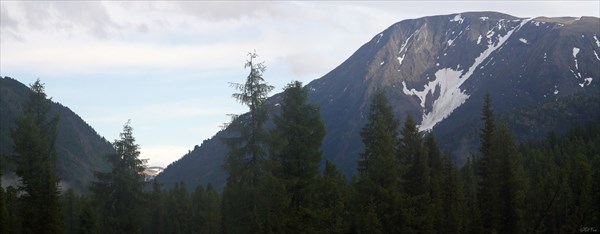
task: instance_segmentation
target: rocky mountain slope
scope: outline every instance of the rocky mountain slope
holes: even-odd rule
[[[310,102],[319,105],[328,131],[323,144],[324,159],[333,161],[350,176],[354,174],[358,157],[363,147],[358,133],[365,123],[371,96],[378,89],[384,90],[389,98],[397,117],[402,122],[410,113],[420,124],[420,130],[434,132],[445,150],[450,152],[460,165],[469,154],[477,152],[479,120],[483,97],[487,93],[491,94],[495,111],[507,119],[512,128],[518,131],[520,139],[540,139],[549,131],[559,131],[568,125],[581,124],[599,117],[598,95],[600,84],[600,19],[595,17],[531,18],[520,18],[496,12],[470,12],[457,14],[426,17],[398,22],[372,38],[343,63],[324,76],[308,84]],[[168,167],[157,179],[168,186],[183,179],[190,187],[200,183],[211,183],[217,187],[224,185],[226,175],[220,167],[227,151],[219,138],[230,134],[227,129],[220,132]],[[560,113],[567,109],[579,118],[571,119],[560,115],[561,122],[545,115],[545,111]],[[542,126],[522,122],[536,123],[542,115],[547,119]],[[274,95],[269,101],[274,107],[280,95]],[[524,109],[535,110],[539,112],[525,114]],[[588,101],[581,105],[572,105],[583,101]]]
[[[103,171],[109,169],[109,165],[104,156],[110,153],[114,153],[114,150],[109,142],[97,134],[93,128],[91,127],[76,114],[68,108],[58,103],[53,103],[51,107],[51,115],[59,115],[59,122],[57,130],[57,135],[56,147],[58,156],[57,161],[58,172],[61,179],[61,185],[63,189],[71,188],[79,192],[83,192],[87,191],[90,181],[94,178],[93,171]],[[27,86],[14,79],[8,77],[0,78],[0,153],[7,155],[13,153],[13,143],[11,135],[11,130],[15,129],[15,121],[22,113],[22,103],[28,99],[31,91]],[[4,180],[14,180],[14,174],[11,173],[12,169],[8,164],[2,165],[5,176]]]

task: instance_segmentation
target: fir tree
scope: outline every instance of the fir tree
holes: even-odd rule
[[[192,196],[193,218],[192,222],[193,226],[193,233],[220,233],[221,222],[220,199],[219,194],[214,190],[211,184],[208,184],[205,190],[203,186],[199,185],[194,192]]]
[[[429,178],[429,200],[427,203],[429,204],[428,215],[432,227],[443,227],[445,218],[443,214],[444,208],[444,204],[443,199],[452,199],[452,197],[446,196],[447,194],[445,190],[450,189],[448,184],[444,180],[448,176],[452,175],[452,173],[448,167],[453,165],[450,159],[446,160],[442,160],[441,153],[435,137],[433,133],[429,133],[425,138],[424,146],[428,156]],[[450,165],[446,165],[445,161],[450,161]],[[455,178],[452,182],[456,182],[459,180]],[[454,190],[449,192],[453,195]],[[455,183],[451,185],[453,186],[457,184]],[[453,166],[452,169],[456,169]],[[451,189],[457,189],[456,187]]]
[[[481,145],[480,150],[482,154],[482,158],[479,162],[478,173],[479,177],[478,196],[481,215],[481,221],[485,231],[494,232],[499,231],[501,215],[500,196],[500,189],[499,185],[500,181],[500,165],[501,163],[499,154],[492,154],[493,137],[495,130],[495,126],[493,113],[491,105],[491,99],[489,94],[487,94],[484,100],[484,104],[482,114],[482,119],[484,123],[480,136]]]
[[[12,158],[16,164],[16,173],[20,178],[19,191],[23,192],[22,199],[22,217],[26,217],[23,221],[23,233],[63,233],[64,231],[59,195],[58,177],[56,173],[56,153],[55,146],[58,117],[49,118],[50,106],[51,102],[46,96],[43,83],[38,79],[30,88],[32,92],[28,100],[23,104],[23,115],[16,121],[16,128],[12,133],[15,154]]]
[[[478,195],[478,186],[473,159],[469,157],[466,164],[462,167],[463,188],[465,199],[465,208],[462,215],[464,217],[464,221],[465,233],[482,233],[483,231],[480,215]]]
[[[176,233],[192,233],[192,205],[190,195],[185,184],[181,181],[176,183],[174,187],[170,190],[168,195],[167,210],[167,217],[171,220],[170,225],[167,230]]]
[[[318,203],[316,211],[318,214],[318,220],[316,228],[316,232],[321,233],[347,233],[347,210],[346,205],[349,194],[345,177],[334,164],[329,161],[326,161],[325,169],[323,175],[319,181],[320,185],[317,194],[316,202]]]
[[[409,197],[408,200],[407,219],[409,223],[409,228],[414,231],[422,233],[429,233],[433,231],[433,213],[430,194],[431,189],[430,180],[431,182],[430,171],[429,156],[427,150],[423,147],[422,138],[412,117],[408,115],[401,133],[402,137],[400,149],[401,157],[409,161],[408,170],[404,177],[404,190]]]
[[[398,132],[398,124],[393,115],[391,107],[383,92],[378,91],[374,96],[371,102],[370,113],[366,124],[361,131],[361,137],[365,147],[365,151],[361,155],[361,159],[358,163],[359,167],[359,173],[357,181],[354,185],[357,193],[355,212],[357,216],[355,222],[360,232],[376,232],[381,231],[390,233],[402,231],[404,225],[400,203],[402,198],[400,192],[400,165],[397,158]],[[372,222],[372,219],[378,219],[377,223]]]
[[[322,155],[321,146],[325,131],[325,127],[322,121],[318,107],[307,103],[308,93],[302,86],[301,82],[297,81],[287,85],[283,94],[281,105],[281,114],[275,118],[276,127],[273,132],[276,142],[273,146],[281,167],[280,176],[286,188],[286,196],[290,198],[289,208],[287,208],[286,228],[290,231],[302,229],[307,232],[314,232],[317,217],[315,204],[316,184],[319,174],[319,165]]]
[[[108,173],[98,172],[96,174],[98,181],[93,183],[91,189],[95,196],[96,200],[102,211],[101,217],[105,220],[101,227],[108,232],[115,233],[137,233],[141,232],[142,221],[140,214],[145,201],[143,190],[145,184],[143,172],[143,161],[139,158],[140,152],[133,136],[133,129],[128,121],[124,126],[119,139],[113,143],[116,153],[107,156],[109,162],[112,166],[112,171]]]
[[[524,230],[523,220],[524,216],[525,183],[521,157],[511,133],[505,125],[501,124],[499,128],[492,138],[493,140],[491,156],[498,159],[498,181],[494,181],[499,185],[498,194],[499,200],[494,201],[501,207],[497,210],[499,213],[499,219],[493,223],[499,223],[498,231],[502,233],[522,233]]]

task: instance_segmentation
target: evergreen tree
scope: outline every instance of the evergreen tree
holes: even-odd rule
[[[180,181],[176,183],[174,187],[170,190],[168,195],[167,210],[167,216],[170,221],[167,230],[174,233],[192,233],[192,205],[189,192],[187,190],[186,184]]]
[[[152,190],[149,195],[149,210],[150,214],[147,226],[147,230],[145,230],[145,233],[167,233],[166,226],[167,215],[166,212],[166,199],[164,193],[161,188],[161,186],[157,180],[152,180]]]
[[[116,153],[107,156],[109,162],[112,166],[112,171],[108,173],[102,172],[96,172],[97,181],[92,184],[91,190],[94,194],[99,207],[101,207],[103,220],[102,227],[106,232],[115,233],[137,233],[141,232],[142,221],[140,214],[143,209],[144,199],[143,189],[145,185],[143,171],[143,161],[139,158],[140,152],[133,136],[133,129],[128,121],[124,126],[119,139],[113,143]]]
[[[245,66],[251,69],[245,84],[233,84],[231,85],[241,92],[231,95],[241,103],[249,107],[250,111],[246,114],[233,119],[229,128],[237,132],[237,136],[225,139],[230,150],[225,161],[224,168],[229,175],[226,186],[223,192],[223,232],[228,233],[242,233],[275,232],[281,227],[282,222],[278,220],[282,215],[273,211],[282,209],[283,187],[277,183],[273,174],[274,166],[269,157],[266,149],[267,143],[267,132],[262,128],[267,119],[267,110],[264,104],[269,92],[274,88],[264,81],[262,74],[265,70],[263,63],[257,63],[253,60],[258,56],[251,52]]]
[[[205,190],[203,186],[199,185],[196,189],[192,196],[193,216],[193,233],[220,233],[220,226],[221,228],[220,219],[221,214],[220,211],[220,199],[218,193],[213,189],[212,185],[209,184]]]
[[[404,177],[404,190],[408,196],[408,201],[407,218],[410,230],[422,233],[429,233],[433,232],[433,212],[430,198],[431,184],[429,156],[426,148],[422,145],[423,140],[412,117],[408,116],[402,131],[402,137],[400,149],[401,157],[409,161],[408,171]],[[431,148],[435,151],[437,149]]]
[[[348,224],[347,221],[347,210],[346,205],[349,193],[345,177],[334,164],[329,161],[326,161],[325,169],[323,175],[319,181],[320,183],[316,200],[318,204],[316,209],[318,216],[318,220],[316,230],[319,233],[346,233]]]
[[[459,189],[457,188],[449,188],[447,182],[455,182],[451,185],[454,186],[458,183],[458,178],[455,178],[451,181],[444,181],[455,172],[451,170],[455,169],[450,159],[443,161],[441,155],[440,150],[435,137],[431,132],[425,138],[424,146],[428,156],[427,160],[428,162],[430,183],[428,194],[429,192],[429,200],[427,203],[429,204],[428,215],[432,228],[444,226],[444,220],[446,219],[444,215],[444,204],[443,199],[450,200],[454,197],[450,196],[446,196],[450,193],[450,195],[454,195],[454,191],[446,191],[449,189]],[[446,165],[445,161],[449,161],[451,165]],[[452,166],[451,169],[447,167]]]
[[[103,233],[99,226],[99,221],[100,217],[98,217],[98,212],[91,200],[87,197],[84,197],[82,200],[83,205],[79,219],[78,233],[85,234],[98,234]]]
[[[403,127],[401,133],[402,138],[399,142],[398,153],[398,158],[402,164],[406,165],[405,167],[413,163],[413,162],[417,157],[421,156],[423,150],[422,147],[422,138],[419,132],[415,122],[412,116],[408,115],[406,119]]]
[[[287,209],[286,228],[290,231],[302,229],[307,232],[313,232],[318,214],[315,213],[315,204],[316,184],[319,174],[319,165],[322,155],[321,146],[325,131],[318,106],[307,104],[308,92],[302,86],[302,82],[296,81],[287,85],[283,94],[281,105],[281,114],[275,118],[276,127],[273,133],[276,142],[274,147],[281,167],[280,176],[286,188],[286,197],[290,198],[290,204]]]
[[[495,124],[493,118],[493,113],[491,105],[491,99],[489,94],[487,94],[484,100],[484,104],[482,114],[482,119],[484,123],[480,136],[481,145],[480,150],[482,154],[482,158],[479,162],[478,173],[480,180],[479,179],[478,194],[479,204],[481,215],[481,222],[485,231],[496,232],[499,230],[501,209],[500,203],[499,186],[500,180],[499,176],[500,164],[499,154],[492,154],[493,137],[495,130]]]
[[[8,219],[8,213],[6,203],[4,187],[2,185],[2,179],[1,181],[2,175],[2,166],[0,166],[0,233],[8,233],[9,220]],[[0,164],[3,165],[3,159],[4,155],[0,154]]]
[[[11,233],[18,234],[23,233],[23,221],[24,217],[20,211],[21,201],[18,196],[18,190],[12,186],[8,186],[6,189],[6,201],[8,217],[8,229]]]
[[[442,175],[442,179],[441,183],[435,186],[440,186],[441,192],[441,201],[438,206],[441,206],[441,217],[436,217],[436,219],[441,219],[439,226],[435,225],[437,230],[442,230],[447,233],[463,233],[464,213],[464,194],[462,188],[462,184],[458,172],[451,159],[446,156],[442,161],[442,167],[440,170]]]
[[[491,101],[488,93],[485,98],[482,118],[484,125],[481,136],[481,151],[483,155],[479,167],[480,182],[478,195],[484,231],[508,233],[519,233],[524,231],[524,224],[523,217],[524,213],[525,183],[521,157],[511,133],[505,125],[501,125],[499,129],[496,129],[493,119],[493,113],[491,109]]]
[[[492,136],[493,142],[491,155],[499,160],[498,171],[498,181],[494,181],[499,184],[498,195],[499,200],[496,201],[500,207],[499,211],[500,219],[495,222],[500,224],[498,231],[502,233],[522,233],[524,230],[523,220],[524,216],[525,183],[523,170],[521,156],[517,149],[516,144],[511,134],[506,125],[501,124],[496,133]]]
[[[21,197],[22,203],[22,217],[26,217],[23,221],[23,233],[64,233],[64,226],[62,220],[59,194],[58,177],[56,173],[56,155],[55,146],[58,117],[49,118],[50,106],[51,102],[46,96],[43,83],[38,79],[30,88],[32,92],[28,100],[23,104],[23,114],[16,122],[16,128],[12,133],[15,154],[12,158],[16,164],[16,173],[20,178],[19,191],[23,192]]]
[[[66,227],[66,233],[78,233],[80,213],[81,213],[81,202],[78,195],[76,195],[72,189],[70,189],[62,195],[63,211],[64,220]]]
[[[390,233],[402,231],[404,225],[400,203],[402,198],[400,192],[400,165],[397,157],[398,133],[398,123],[395,119],[390,105],[383,92],[379,91],[373,96],[368,119],[360,134],[366,150],[361,155],[361,159],[358,163],[359,167],[358,181],[354,184],[357,195],[355,211],[357,216],[355,222],[359,232],[369,233],[382,232]],[[373,219],[379,221],[374,224]]]
[[[473,159],[469,157],[466,164],[462,167],[463,188],[465,199],[465,208],[462,215],[464,217],[464,221],[465,233],[484,233],[481,221],[479,206],[478,196],[478,186],[474,163]]]

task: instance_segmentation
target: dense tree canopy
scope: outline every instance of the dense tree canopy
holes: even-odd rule
[[[14,131],[15,154],[8,157],[21,181],[18,187],[9,186],[0,190],[0,232],[5,233],[324,233],[572,233],[597,231],[600,218],[600,122],[591,123],[584,128],[574,128],[563,136],[551,133],[546,140],[535,142],[517,142],[509,128],[501,121],[496,122],[489,95],[484,98],[480,152],[469,156],[466,164],[459,169],[439,147],[434,134],[419,132],[415,120],[409,115],[400,126],[383,91],[379,91],[373,96],[367,120],[360,133],[365,149],[358,157],[358,174],[349,181],[332,162],[324,161],[321,148],[325,130],[318,107],[309,103],[307,91],[299,81],[290,83],[276,103],[266,103],[266,97],[271,88],[263,79],[264,65],[255,62],[256,54],[251,54],[247,64],[251,71],[244,85],[236,85],[240,92],[233,96],[251,109],[249,113],[235,118],[229,127],[238,131],[225,140],[231,150],[223,165],[229,175],[224,191],[217,191],[210,184],[189,188],[182,181],[169,188],[162,188],[159,182],[146,183],[142,172],[144,168],[130,122],[125,124],[119,138],[113,144],[116,153],[106,156],[112,167],[110,171],[95,172],[98,180],[91,185],[91,194],[78,194],[69,189],[59,194],[58,179],[54,169],[54,142],[57,118],[48,117],[48,101],[39,80],[31,86],[33,93]]]

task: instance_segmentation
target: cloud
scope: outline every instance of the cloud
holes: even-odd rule
[[[149,159],[147,164],[150,166],[160,166],[165,167],[172,162],[181,158],[184,154],[188,153],[192,146],[187,147],[183,146],[175,145],[140,145],[140,153],[141,151],[140,159]]]
[[[21,42],[22,38],[18,35],[19,22],[15,19],[11,17],[9,12],[5,4],[5,2],[0,2],[0,29],[2,33],[3,38],[5,36],[9,39],[14,39]]]
[[[279,7],[280,3],[274,2],[261,2],[239,1],[232,2],[192,1],[181,1],[172,3],[183,12],[201,19],[218,21],[237,20],[243,20],[255,18],[274,17],[281,17],[280,11]]]
[[[110,33],[122,27],[113,21],[102,2],[81,1],[77,2],[70,2],[60,1],[56,2],[44,1],[25,1],[23,2],[4,2],[2,6],[4,18],[5,12],[10,12],[16,16],[15,20],[22,21],[17,23],[22,26],[27,26],[27,28],[21,27],[17,28],[13,27],[14,33],[21,37],[30,30],[50,32],[83,33],[88,33],[99,38],[107,38]],[[5,24],[16,24],[10,20]],[[5,23],[3,18],[3,25]]]

